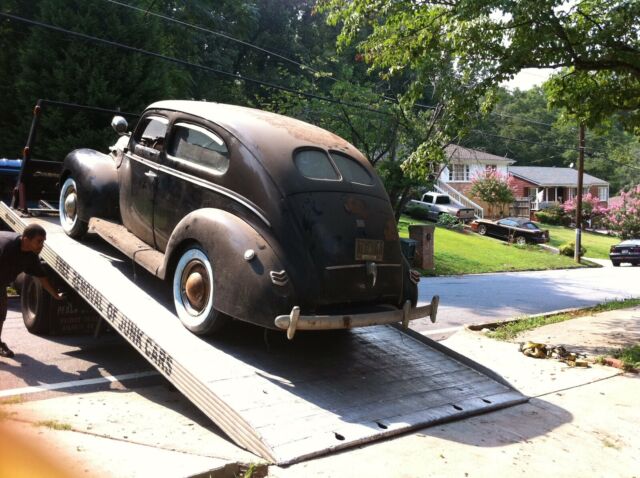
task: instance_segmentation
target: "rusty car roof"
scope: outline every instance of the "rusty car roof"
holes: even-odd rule
[[[293,118],[261,110],[239,106],[219,103],[181,100],[167,100],[154,103],[146,109],[161,109],[182,112],[213,122],[226,129],[255,152],[272,153],[267,154],[267,158],[279,158],[284,151],[290,152],[299,147],[312,146],[344,152],[363,161],[369,163],[356,148],[344,139],[324,129]]]

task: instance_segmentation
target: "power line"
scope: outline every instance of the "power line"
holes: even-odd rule
[[[185,66],[199,69],[237,80],[239,79],[262,86],[313,99],[351,107],[372,112],[379,114],[388,115],[389,113],[360,104],[348,102],[318,95],[271,83],[209,67],[188,62],[187,61],[116,42],[81,33],[3,12],[0,12],[0,16],[58,32],[81,38],[93,42],[105,44],[136,53],[168,61]],[[475,129],[471,131],[487,136],[490,136],[510,141],[553,147],[568,151],[574,151],[576,147],[568,147],[559,145],[497,135]],[[634,166],[628,165],[608,158],[608,160],[624,166],[636,169]],[[417,104],[418,107],[433,109],[435,107]],[[590,148],[591,151],[605,154],[607,153]]]
[[[234,37],[228,34],[179,20],[168,16],[153,12],[148,9],[144,9],[115,0],[103,0],[109,3],[134,10],[147,15],[153,16],[172,23],[191,28],[216,36],[232,41],[257,50],[268,55],[272,55],[296,66],[303,70],[307,70],[320,75],[319,71],[309,66],[275,52],[246,41]]]
[[[247,41],[236,38],[229,34],[209,29],[202,26],[183,21],[164,15],[149,10],[153,5],[150,5],[146,10],[117,0],[103,0],[109,3],[136,11],[159,18],[165,21],[177,24],[223,38],[254,49],[268,55],[272,55],[285,61],[295,65],[302,70],[307,70],[316,74],[322,74],[321,72],[306,64],[297,61],[268,49]],[[554,124],[547,123],[507,114],[495,112],[491,112],[491,116],[496,116],[513,119],[527,123],[541,126],[552,127]],[[423,109],[433,110],[437,107],[418,103],[415,103],[415,107]],[[396,103],[397,99],[383,95],[384,100]],[[332,81],[339,81],[336,78],[329,76],[328,79]],[[531,73],[523,72],[523,74],[531,75]],[[533,74],[533,76],[542,76]]]
[[[379,114],[388,115],[390,113],[377,109],[371,108],[365,105],[343,101],[294,89],[289,87],[275,84],[214,68],[202,65],[195,64],[184,60],[120,43],[73,31],[52,25],[21,17],[3,12],[0,12],[0,16],[21,22],[77,37],[96,43],[100,43],[144,55],[168,61],[184,66],[203,70],[236,80],[240,80],[266,87],[309,98],[341,105],[357,108]]]

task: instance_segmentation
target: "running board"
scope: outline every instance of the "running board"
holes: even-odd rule
[[[157,276],[164,262],[164,254],[156,250],[127,230],[126,227],[118,223],[98,218],[91,218],[89,222],[89,231],[97,233],[102,238],[129,258],[152,274]]]
[[[175,316],[126,275],[120,261],[67,237],[58,225],[45,219],[22,219],[0,202],[0,215],[15,231],[22,232],[27,222],[37,222],[47,229],[47,240],[40,256],[155,368],[236,443],[271,462],[287,464],[424,427],[524,402],[528,399],[490,371],[417,333],[388,325],[381,325],[346,331],[300,333],[294,341],[288,341],[282,332],[269,332],[243,323],[231,323],[231,331],[214,339],[204,339],[189,333]]]

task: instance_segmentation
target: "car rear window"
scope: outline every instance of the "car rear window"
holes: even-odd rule
[[[302,175],[310,179],[325,180],[340,180],[340,176],[335,169],[326,153],[320,150],[300,150],[295,155],[294,161],[297,168]]]
[[[331,152],[330,155],[345,180],[354,183],[365,185],[372,185],[373,181],[371,176],[367,170],[353,159],[340,153]]]
[[[169,152],[170,155],[179,160],[185,161],[219,174],[225,173],[229,167],[229,152],[223,140],[213,132],[198,126],[186,123],[176,123],[173,129],[173,138]]]

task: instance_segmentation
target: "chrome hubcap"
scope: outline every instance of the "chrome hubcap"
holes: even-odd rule
[[[71,190],[65,198],[64,205],[64,209],[66,218],[72,221],[75,217],[76,214],[77,198],[75,191]]]

